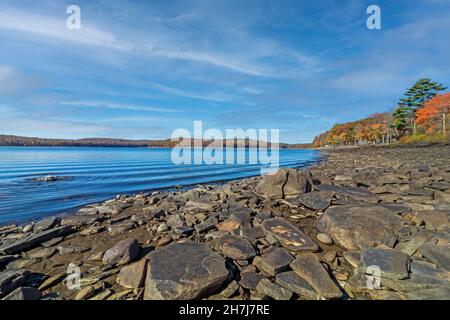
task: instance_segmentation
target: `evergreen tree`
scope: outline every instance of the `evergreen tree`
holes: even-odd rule
[[[426,101],[434,97],[437,93],[446,89],[443,85],[426,78],[424,78],[416,82],[413,87],[409,88],[405,94],[405,98],[401,99],[396,110],[394,111],[392,125],[399,131],[400,135],[404,135],[408,131],[413,132],[415,114],[417,110],[421,109]]]

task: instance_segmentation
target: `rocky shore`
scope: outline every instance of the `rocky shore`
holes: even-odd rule
[[[85,300],[190,299],[276,299],[280,300],[329,299],[450,299],[450,145],[424,147],[368,148],[323,151],[328,160],[307,170],[283,169],[276,174],[242,180],[214,186],[202,185],[189,190],[120,196],[106,202],[81,208],[76,215],[50,218],[23,226],[0,226],[0,300],[67,299]]]

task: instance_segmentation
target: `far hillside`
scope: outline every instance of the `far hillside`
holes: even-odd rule
[[[334,125],[330,130],[317,136],[312,143],[314,147],[352,146],[376,144],[385,144],[397,142],[407,143],[424,141],[429,142],[434,142],[447,141],[449,138],[450,92],[440,93],[448,88],[429,79],[419,79],[404,95],[399,101],[396,108],[393,112],[378,113],[357,121]]]

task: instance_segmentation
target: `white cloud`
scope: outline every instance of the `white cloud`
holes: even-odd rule
[[[59,103],[60,105],[67,106],[81,107],[98,108],[116,109],[121,110],[133,110],[138,111],[159,112],[165,112],[169,113],[180,112],[183,110],[166,108],[156,107],[152,107],[132,105],[123,104],[105,101],[89,101],[63,101]]]

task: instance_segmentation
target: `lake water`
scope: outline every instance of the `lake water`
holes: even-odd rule
[[[200,183],[209,183],[260,175],[260,165],[250,164],[193,165],[175,165],[171,160],[171,149],[129,148],[21,147],[0,147],[0,224],[9,223],[21,223],[34,219],[71,211],[80,206],[105,200],[119,194],[156,190],[181,185],[192,185]],[[313,150],[280,149],[280,166],[298,168],[309,166],[320,159],[320,152]],[[49,175],[67,177],[67,179],[50,182],[38,182],[33,179]]]

